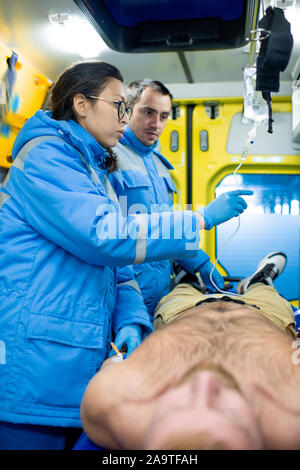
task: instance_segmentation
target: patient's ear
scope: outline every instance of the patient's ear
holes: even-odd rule
[[[91,105],[91,104],[83,94],[78,94],[74,96],[73,100],[73,104],[74,110],[76,115],[81,118],[85,118],[89,109],[90,109]]]

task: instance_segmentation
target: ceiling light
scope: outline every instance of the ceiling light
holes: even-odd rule
[[[296,0],[275,0],[275,5],[276,7],[284,9],[287,8],[294,6],[296,2]]]
[[[76,53],[85,59],[98,57],[101,52],[107,48],[105,43],[95,30],[85,18],[76,15],[72,15],[68,10],[55,10],[51,9],[48,16],[51,26],[51,39],[55,46],[62,52],[73,54]]]

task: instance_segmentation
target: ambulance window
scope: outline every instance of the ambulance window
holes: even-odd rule
[[[246,277],[255,270],[259,260],[272,251],[283,251],[287,256],[287,266],[279,278],[275,280],[274,284],[280,294],[291,301],[299,298],[299,268],[300,258],[299,254],[300,238],[300,174],[246,174],[237,176],[238,185],[233,175],[226,176],[215,189],[216,196],[225,191],[239,188],[250,189],[254,190],[254,195],[245,197],[249,208],[240,216],[240,229],[225,248],[226,242],[237,227],[238,219],[235,218],[217,227],[216,234],[216,255],[220,257],[220,263],[227,271],[229,276],[236,277]]]

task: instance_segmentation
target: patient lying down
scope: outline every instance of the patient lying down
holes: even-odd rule
[[[295,335],[293,331],[293,316],[288,303],[262,277],[247,286],[247,293],[252,295],[251,302],[246,293],[241,297],[246,303],[242,304],[214,295],[215,301],[208,303],[205,296],[192,287],[185,284],[180,285],[161,301],[156,312],[156,322],[160,327],[141,344],[126,360],[114,364],[111,358],[106,362],[87,387],[81,406],[83,427],[91,440],[100,446],[109,449],[300,449],[300,360],[295,362]],[[268,302],[259,298],[263,289]],[[171,318],[169,308],[177,312]],[[270,307],[275,316],[268,314]]]

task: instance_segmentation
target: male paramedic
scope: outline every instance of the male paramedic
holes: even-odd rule
[[[132,115],[123,137],[114,149],[118,157],[118,170],[110,175],[111,181],[118,196],[122,207],[126,215],[131,211],[148,212],[169,211],[173,204],[173,195],[176,189],[169,170],[174,168],[158,151],[158,140],[165,127],[172,108],[172,96],[170,92],[161,82],[148,79],[143,79],[130,84],[127,90],[129,104],[133,109]],[[172,266],[170,259],[142,264],[134,266],[135,275],[144,299],[145,304],[151,317],[158,302],[170,290]],[[210,273],[213,266],[208,255],[199,249],[197,255],[193,258],[182,260],[176,260],[176,264],[191,273],[196,273],[200,272],[201,278],[209,292],[216,292],[215,288],[210,280]],[[215,268],[213,272],[213,281],[220,289],[224,287],[223,278]]]
[[[87,387],[81,406],[81,415],[83,427],[91,440],[104,449],[249,449],[300,449],[300,344],[295,335],[294,315],[289,303],[273,288],[273,281],[285,268],[286,256],[281,252],[271,253],[261,260],[255,273],[242,281],[236,289],[240,296],[216,294],[205,295],[187,284],[180,284],[160,301],[155,311],[155,331],[126,359],[116,363],[114,358],[109,358]]]

